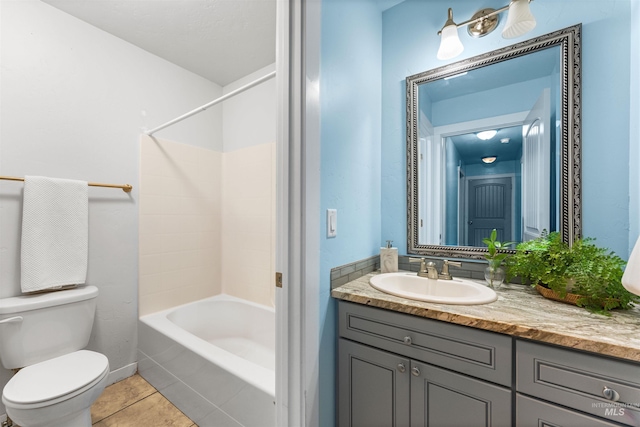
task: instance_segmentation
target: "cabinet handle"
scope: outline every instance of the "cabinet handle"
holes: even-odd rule
[[[604,386],[603,391],[602,393],[605,398],[611,401],[618,401],[620,397],[618,392],[617,392],[613,389],[609,388],[606,386]]]
[[[411,345],[412,343],[412,338],[409,336],[405,336],[404,339],[404,343],[407,345]]]
[[[420,376],[420,371],[418,367],[413,367],[411,371],[413,376],[417,376],[416,377]]]
[[[404,364],[403,363],[399,363],[397,366],[398,371],[402,373],[405,373],[406,369]]]

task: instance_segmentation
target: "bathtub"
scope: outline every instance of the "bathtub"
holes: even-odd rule
[[[138,370],[141,376],[157,389],[200,427],[225,425],[234,426],[257,427],[275,426],[275,313],[272,309],[227,295],[220,295],[141,317],[138,326]]]

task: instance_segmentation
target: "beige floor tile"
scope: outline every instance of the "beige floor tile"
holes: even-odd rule
[[[110,385],[94,403],[91,408],[91,413],[92,423],[96,423],[121,410],[135,403],[156,392],[156,390],[145,380],[137,374],[111,385]]]
[[[97,427],[190,427],[194,425],[192,421],[181,412],[159,393],[157,392],[140,401],[102,420],[93,425]]]

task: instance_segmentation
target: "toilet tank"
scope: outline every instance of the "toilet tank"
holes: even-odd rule
[[[7,369],[20,368],[82,349],[88,344],[93,324],[98,292],[96,286],[85,286],[77,288],[53,292],[28,295],[0,299],[0,363]]]

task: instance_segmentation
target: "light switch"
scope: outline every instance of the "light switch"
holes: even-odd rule
[[[327,209],[327,237],[336,237],[337,233],[337,210],[335,209]]]

